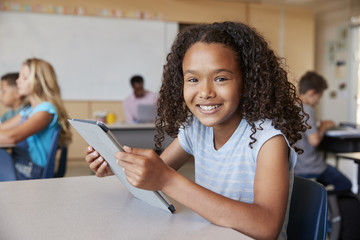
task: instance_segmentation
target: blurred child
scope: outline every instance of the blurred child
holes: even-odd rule
[[[17,73],[9,73],[7,74],[2,76],[0,85],[1,91],[0,99],[2,104],[10,109],[0,117],[0,123],[2,123],[13,117],[21,111],[24,107],[24,102],[23,104],[24,97],[20,95],[17,88],[16,81],[18,78],[19,74]]]
[[[153,150],[148,150],[125,147],[125,152],[115,153],[120,168],[124,169],[128,182],[136,187],[149,190],[160,190],[172,198],[196,212],[214,224],[232,228],[256,239],[286,239],[287,216],[293,181],[293,170],[296,160],[296,151],[302,151],[293,147],[300,137],[300,132],[305,131],[306,127],[300,114],[301,110],[301,102],[297,97],[295,87],[288,80],[280,60],[269,47],[265,40],[253,29],[241,23],[226,22],[193,26],[179,33],[167,58],[158,103],[158,114],[156,122],[158,133],[155,138],[158,148],[164,139],[164,132],[175,138],[159,157]],[[107,162],[95,151],[90,146],[87,151],[86,161],[98,177],[112,174]],[[195,183],[186,178],[176,171],[192,156],[195,160]]]
[[[9,144],[15,143],[17,147],[13,148],[11,156],[13,160],[17,179],[19,180],[40,178],[47,159],[47,156],[50,150],[50,143],[56,129],[61,128],[59,143],[66,146],[71,140],[71,134],[67,120],[68,116],[62,102],[55,72],[53,68],[48,62],[35,58],[25,60],[21,68],[17,84],[18,90],[20,95],[25,97],[29,102],[29,106],[23,109],[19,114],[0,125],[0,143]],[[1,148],[0,153],[0,160],[2,154],[9,154]]]
[[[319,102],[323,93],[328,87],[326,80],[320,75],[313,71],[309,71],[302,76],[299,82],[299,94],[304,106],[304,112],[309,115],[308,124],[312,127],[302,134],[302,138],[296,145],[304,150],[304,153],[298,156],[298,161],[295,167],[295,174],[307,178],[315,178],[325,186],[330,184],[334,186],[334,190],[339,191],[350,190],[352,186],[351,181],[346,177],[337,169],[326,163],[322,153],[317,150],[317,146],[319,145],[326,131],[327,130],[336,124],[330,120],[321,121],[319,125],[317,125],[317,121],[315,113],[315,107]]]

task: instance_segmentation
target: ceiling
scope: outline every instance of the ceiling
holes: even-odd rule
[[[215,1],[228,2],[240,2],[257,3],[262,4],[260,3],[269,4],[289,5],[306,7],[314,9],[316,11],[322,10],[323,8],[327,8],[331,6],[335,7],[347,6],[360,5],[360,0],[217,0]]]

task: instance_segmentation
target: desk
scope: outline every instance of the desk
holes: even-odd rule
[[[335,153],[355,152],[359,152],[360,150],[360,135],[359,130],[347,130],[349,131],[343,130],[332,130],[326,132],[325,135],[322,140],[317,149],[324,152],[324,159],[326,159],[327,152],[328,153],[332,153],[337,154]],[[338,160],[336,157],[336,167],[338,167]]]
[[[131,147],[149,149],[154,149],[155,147],[154,137],[156,133],[155,125],[150,123],[151,124],[120,124],[108,125],[109,128],[113,134],[114,134],[121,144],[126,145]],[[172,142],[173,138],[166,136],[162,147],[164,149]]]
[[[360,170],[360,152],[352,152],[348,153],[340,153],[336,154],[336,158],[338,159],[340,158],[345,159],[352,160],[357,164],[358,168],[357,179],[358,187],[357,194],[360,195],[359,189],[360,179],[360,174],[359,176]]]
[[[140,240],[144,239],[151,240],[168,240],[235,239],[251,239],[246,236],[229,228],[220,227],[210,223],[200,216],[183,206],[173,201],[176,210],[176,214],[171,214],[166,211],[153,207],[144,202],[134,198],[115,176],[100,178],[93,176],[77,177],[7,182],[0,183],[0,239],[18,240],[29,239],[43,240],[85,239],[89,240],[108,239]]]

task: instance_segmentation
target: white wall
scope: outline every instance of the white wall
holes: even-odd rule
[[[62,91],[62,97],[66,100],[122,100],[132,92],[129,81],[132,75],[139,74],[145,78],[145,88],[158,93],[161,83],[162,72],[165,58],[178,31],[178,23],[150,20],[125,19],[64,15],[0,11],[0,72],[3,74],[7,72],[19,70],[22,63],[26,58],[35,57],[49,61],[55,68]]]
[[[344,122],[350,122],[355,123],[356,101],[356,96],[357,80],[351,79],[350,68],[351,50],[350,33],[350,15],[351,10],[348,1],[339,1],[340,5],[326,6],[318,11],[316,15],[316,51],[315,70],[327,79],[329,87],[325,92],[317,109],[317,115],[318,119],[331,119],[337,123]],[[357,165],[350,161],[340,160],[339,165],[340,170],[348,177],[350,178],[353,184],[353,191],[357,190]],[[346,61],[344,66],[338,68],[336,62]],[[340,85],[346,83],[346,88],[341,90]],[[330,158],[330,164],[334,163]],[[335,97],[330,95],[335,93]],[[347,35],[342,34],[347,33]]]

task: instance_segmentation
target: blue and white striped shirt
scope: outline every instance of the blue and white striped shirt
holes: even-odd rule
[[[180,144],[185,151],[194,156],[195,162],[195,179],[196,183],[219,194],[235,200],[249,203],[253,203],[254,199],[254,181],[258,154],[263,144],[271,138],[277,135],[283,135],[280,130],[275,129],[271,124],[271,120],[266,120],[261,126],[262,130],[258,130],[254,136],[257,139],[250,149],[249,143],[251,142],[250,135],[252,134],[251,127],[245,119],[243,119],[229,140],[218,150],[214,149],[213,136],[213,127],[207,127],[200,123],[195,116],[193,122],[184,128],[180,128],[178,136]],[[296,162],[296,152],[289,146],[290,151],[289,158],[290,186],[289,195],[291,197],[293,177],[293,169]],[[283,228],[280,238],[286,237],[286,225]],[[255,124],[258,128],[261,121],[255,122]],[[284,224],[287,225],[287,216]],[[288,205],[287,213],[289,208],[289,203]]]

